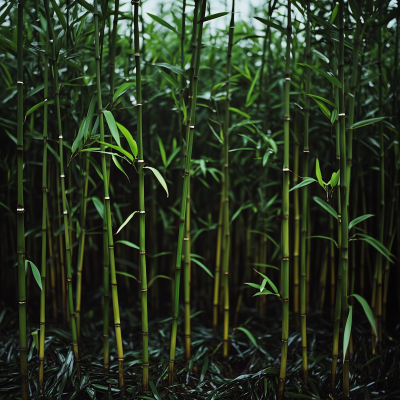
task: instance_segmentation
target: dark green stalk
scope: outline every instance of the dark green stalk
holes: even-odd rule
[[[207,0],[202,0],[202,4],[197,39],[197,45],[193,46],[195,42],[194,40],[192,45],[193,51],[192,57],[195,57],[195,66],[191,84],[191,98],[189,104],[189,109],[188,116],[190,116],[190,122],[188,117],[186,129],[188,140],[188,146],[185,169],[181,202],[180,220],[178,237],[176,263],[175,274],[175,290],[173,312],[170,350],[169,371],[168,375],[170,386],[173,382],[177,332],[177,324],[179,308],[179,298],[180,276],[182,256],[183,238],[185,226],[186,206],[187,201],[188,185],[191,163],[191,158],[193,143],[193,136],[195,124],[196,110],[197,92],[198,78],[200,62],[202,33]],[[195,1],[195,12],[193,20],[193,35],[196,35],[197,27],[197,12],[199,4],[201,0]]]
[[[59,138],[60,175],[61,191],[64,220],[64,234],[67,268],[67,291],[69,312],[71,324],[72,338],[72,342],[75,359],[79,364],[79,357],[77,337],[77,332],[75,312],[75,308],[73,302],[72,271],[71,262],[70,238],[69,231],[69,223],[65,185],[64,163],[63,156],[63,137],[59,91],[60,87],[58,83],[58,65],[55,50],[55,46],[53,34],[53,28],[51,22],[48,4],[48,0],[45,3],[48,28],[52,50],[53,82],[53,88],[55,100],[55,105],[57,117],[57,122]]]
[[[115,0],[114,16],[113,21],[113,27],[110,48],[110,101],[112,104],[112,100],[114,92],[115,78],[114,80],[115,72],[115,68],[116,46],[116,42],[118,26],[119,0]]]
[[[289,175],[290,171],[289,166],[289,144],[290,104],[290,71],[291,62],[290,58],[291,54],[291,35],[292,31],[291,20],[291,2],[288,0],[287,7],[288,16],[287,21],[286,55],[285,74],[284,122],[284,151],[283,174],[282,201],[282,252],[281,275],[281,282],[282,288],[281,292],[282,310],[282,336],[281,359],[279,378],[278,395],[278,399],[282,399],[283,395],[286,375],[289,329],[289,258],[290,254],[289,243]]]
[[[186,79],[184,75],[181,75],[179,82],[179,102],[180,106],[179,113],[179,145],[182,146],[182,154],[184,154],[183,133],[183,94],[185,89],[184,87],[184,83]],[[180,52],[181,57],[180,61],[181,69],[184,70],[184,55],[185,33],[185,18],[186,0],[183,0],[182,11],[182,15],[181,38],[181,47]],[[182,166],[184,169],[184,157],[182,157]]]
[[[217,331],[218,319],[219,292],[220,284],[220,275],[221,253],[222,231],[223,226],[222,222],[223,212],[223,194],[222,192],[219,210],[219,214],[217,232],[216,262],[215,274],[214,281],[214,286],[213,309],[213,330]]]
[[[308,377],[307,348],[306,313],[307,315],[306,296],[307,290],[306,286],[307,280],[307,244],[308,208],[308,186],[305,186],[302,190],[302,205],[301,228],[301,256],[300,273],[301,277],[300,282],[300,304],[301,326],[302,350],[302,358],[303,380],[304,384],[307,385]],[[309,153],[309,116],[310,100],[309,96],[304,96],[304,102],[305,106],[304,113],[304,133],[303,156],[303,177],[308,177]],[[307,64],[311,64],[310,33],[310,5],[308,1],[307,6],[306,39],[306,60]],[[305,92],[306,94],[310,93],[311,77],[311,70],[307,67],[305,73],[306,73]]]
[[[109,251],[109,259],[111,271],[111,287],[115,328],[115,333],[117,348],[119,376],[119,383],[120,389],[124,387],[123,363],[124,359],[119,309],[117,284],[115,268],[114,249],[111,215],[111,207],[109,193],[109,182],[106,159],[103,153],[101,158],[102,164],[102,169],[104,184],[104,202],[105,200],[104,216],[107,220],[108,245]],[[96,0],[94,1],[95,43],[96,77],[98,110],[100,133],[100,141],[104,142],[104,127],[103,110],[101,94],[100,56],[99,49],[98,9]],[[105,152],[105,146],[101,143],[101,151]]]
[[[138,22],[139,12],[139,0],[134,2],[134,44],[136,67],[136,94],[137,104],[136,103],[137,116],[138,159],[139,187],[139,207],[140,229],[139,244],[140,250],[141,294],[142,316],[143,353],[143,390],[147,391],[149,387],[149,364],[148,341],[148,333],[147,292],[147,278],[145,248],[145,214],[144,191],[144,165],[143,150],[142,127],[142,104],[141,81],[141,68],[139,40],[139,26]]]
[[[184,243],[185,248],[184,263],[185,270],[184,273],[184,286],[185,320],[185,348],[186,362],[188,365],[191,357],[191,331],[190,308],[190,284],[191,278],[190,243],[190,189],[191,183],[189,178],[188,186],[187,205],[185,226]]]
[[[18,189],[17,220],[17,248],[18,270],[18,288],[19,310],[19,326],[20,348],[20,365],[22,392],[22,399],[27,400],[29,395],[27,359],[26,320],[26,293],[25,270],[25,239],[24,216],[23,179],[23,153],[24,149],[23,140],[23,125],[24,121],[23,110],[23,26],[24,0],[18,0],[18,7],[17,38],[17,100],[18,104],[17,111],[17,172],[18,180],[17,185]]]
[[[47,228],[47,194],[48,190],[47,185],[47,157],[48,123],[48,106],[47,102],[48,90],[48,69],[49,61],[48,57],[49,49],[49,45],[48,28],[44,38],[45,42],[44,67],[44,100],[45,102],[43,110],[43,155],[42,178],[42,191],[43,195],[42,204],[42,238],[41,271],[42,288],[40,296],[40,327],[39,350],[39,387],[42,395],[43,380],[44,376],[44,361],[45,339],[45,326],[46,288],[47,243],[46,240]]]
[[[224,311],[223,350],[223,357],[228,358],[229,332],[229,266],[230,244],[230,231],[229,208],[229,128],[230,84],[230,74],[234,29],[235,25],[234,21],[235,11],[235,0],[232,0],[232,5],[231,18],[228,35],[229,35],[226,74],[226,103],[225,110],[224,133],[224,195],[223,212],[224,240],[223,266],[224,292]]]

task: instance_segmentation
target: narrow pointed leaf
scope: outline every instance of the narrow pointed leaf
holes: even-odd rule
[[[307,238],[319,238],[323,239],[330,240],[336,245],[337,248],[338,246],[338,245],[336,241],[332,238],[326,236],[322,236],[319,235],[315,236],[310,236]]]
[[[117,168],[125,175],[129,182],[130,182],[128,175],[126,173],[117,159],[113,153],[112,158],[112,159]]]
[[[376,336],[377,334],[377,332],[375,324],[375,320],[371,309],[367,302],[364,298],[359,295],[355,294],[350,295],[353,296],[360,302],[360,303],[363,308],[364,311],[375,333]]]
[[[235,329],[238,330],[239,330],[245,333],[250,340],[254,345],[254,346],[258,348],[258,345],[256,340],[252,334],[249,330],[243,327],[239,327]]]
[[[339,180],[340,176],[340,169],[336,172],[332,173],[332,178],[331,176],[330,184],[332,188],[336,186]]]
[[[379,122],[386,118],[387,117],[376,117],[378,118],[374,118],[363,120],[355,123],[350,127],[354,129],[355,129]]]
[[[128,152],[121,147],[119,146],[114,145],[104,142],[98,140],[97,142],[104,145],[114,149],[120,152],[126,156],[129,160],[133,161],[134,159],[134,157]]]
[[[60,22],[65,32],[67,29],[67,25],[65,17],[63,13],[58,5],[56,0],[50,0]]]
[[[117,274],[131,278],[137,281],[139,280],[133,275],[123,271],[115,271],[116,275]]]
[[[133,217],[138,211],[135,211],[129,216],[128,217],[120,227],[115,234],[115,235],[119,233],[127,224]]]
[[[153,277],[148,284],[148,288],[153,284],[156,279],[160,278],[167,279],[172,281],[173,279],[170,277],[163,275],[157,275]]]
[[[318,182],[315,179],[311,178],[305,178],[304,180],[289,190],[289,192],[295,190],[299,189],[300,188],[308,185],[314,182]]]
[[[36,282],[41,290],[43,290],[42,284],[41,275],[38,269],[32,261],[26,260],[25,263],[25,267],[27,270],[27,265],[29,264],[31,268],[32,272]]]
[[[104,217],[104,205],[102,201],[97,197],[92,197],[92,200],[95,206],[95,207],[99,214],[102,220]]]
[[[363,234],[358,234],[359,237],[360,235],[360,240],[364,240],[372,246],[377,250],[386,258],[392,263],[393,263],[392,259],[389,257],[393,256],[384,245],[374,238],[370,236]]]
[[[337,14],[339,10],[339,4],[340,3],[336,2],[335,6],[332,12],[331,19],[330,17],[329,23],[332,25],[334,22]]]
[[[371,214],[367,214],[356,218],[350,222],[348,228],[349,230],[354,226],[359,223],[375,215]]]
[[[119,243],[122,244],[127,245],[125,246],[131,247],[135,249],[140,250],[139,246],[138,246],[131,242],[124,240],[119,240],[121,241],[116,241],[115,244]]]
[[[221,12],[219,13],[213,14],[206,17],[202,20],[204,22],[206,22],[215,19],[219,18],[228,14],[230,13],[228,12]],[[198,24],[202,21],[200,21],[197,22]]]
[[[353,310],[353,306],[350,305],[349,307],[349,311],[348,316],[345,327],[343,338],[343,361],[345,358],[345,356],[350,339],[352,324],[352,318]]]
[[[329,204],[318,197],[314,196],[313,199],[313,200],[328,212],[337,219],[338,219],[338,215],[337,213]]]
[[[161,138],[157,135],[158,142],[161,156],[162,161],[164,165],[165,168],[167,165],[166,155],[163,143]]]
[[[213,278],[214,278],[213,274],[210,271],[205,265],[195,258],[191,258],[191,262],[193,262],[198,265],[209,275]]]
[[[319,160],[320,159],[316,158],[316,175],[319,183],[325,191],[325,185],[323,181],[321,172],[320,167]]]
[[[118,146],[121,146],[120,139],[120,138],[117,127],[114,117],[110,111],[103,111],[103,113],[105,117],[109,128],[112,135]]]
[[[172,31],[180,36],[180,33],[172,26],[163,19],[153,14],[149,13],[147,13],[151,18],[163,26]]]
[[[131,87],[136,84],[133,82],[127,82],[120,85],[115,92],[113,96],[113,101],[114,101],[123,94]]]
[[[287,29],[280,25],[276,24],[273,22],[264,18],[258,17],[254,17],[254,18],[263,23],[263,24],[275,29],[285,34],[287,33]]]
[[[133,138],[129,131],[122,125],[118,123],[116,123],[117,126],[121,132],[125,137],[127,140],[133,155],[136,159],[138,153],[138,149],[136,141]]]
[[[167,193],[167,197],[169,197],[168,188],[166,183],[163,177],[160,172],[157,169],[150,167],[147,166],[143,168],[149,169],[153,172],[155,176],[162,186],[166,192]]]
[[[336,105],[332,102],[320,96],[309,94],[307,94],[307,96],[312,97],[314,99],[320,100],[332,106],[332,107],[336,107]]]
[[[265,275],[260,272],[256,270],[255,271],[259,274],[263,277],[263,278],[267,280],[271,287],[277,295],[279,293],[278,290],[271,280]]]
[[[327,79],[333,84],[335,85],[341,89],[342,87],[342,86],[339,80],[336,78],[323,71],[312,65],[310,65],[302,63],[298,63],[298,65],[299,65],[310,68],[311,69]]]

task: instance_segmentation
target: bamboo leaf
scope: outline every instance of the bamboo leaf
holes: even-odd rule
[[[213,14],[206,17],[202,20],[200,20],[196,23],[200,24],[198,23],[202,22],[206,22],[215,19],[219,18],[228,14],[230,13],[228,12],[222,12],[214,14]]]
[[[353,306],[350,305],[349,307],[349,311],[348,316],[345,327],[343,338],[343,360],[344,362],[346,352],[348,347],[351,333],[352,323]]]
[[[168,158],[166,162],[166,167],[168,167],[175,157],[180,151],[181,147],[177,147]]]
[[[258,17],[254,17],[254,18],[263,23],[263,24],[275,29],[285,34],[287,33],[287,29],[286,29],[282,26],[274,23],[271,21],[264,18]]]
[[[316,158],[316,175],[319,183],[325,191],[325,186],[324,181],[323,181],[321,172],[320,167],[319,160],[320,159]]]
[[[297,185],[290,189],[289,192],[300,188],[308,185],[314,182],[318,182],[315,179],[311,178],[304,178],[304,180]]]
[[[172,31],[178,35],[180,36],[180,33],[172,26],[163,19],[153,14],[149,13],[147,13],[151,18],[163,26]]]
[[[114,117],[110,111],[103,111],[103,113],[105,117],[109,128],[112,135],[118,146],[121,146],[120,139],[120,138],[117,127]]]
[[[116,275],[117,274],[131,278],[139,282],[138,280],[135,276],[123,271],[115,271]]]
[[[338,219],[338,215],[336,211],[327,203],[318,197],[314,196],[313,199],[313,200],[328,212],[337,219]]]
[[[198,265],[209,275],[213,278],[214,278],[213,274],[210,271],[205,265],[195,258],[191,258],[191,262],[193,262]]]
[[[265,289],[261,292],[257,292],[257,293],[252,296],[255,297],[253,296],[263,295],[275,295],[279,297],[279,294],[274,293],[268,290]]]
[[[239,330],[245,333],[249,339],[254,345],[257,349],[258,347],[258,345],[256,340],[252,334],[249,330],[243,327],[239,327],[235,329],[238,330]]]
[[[237,218],[241,211],[248,208],[252,206],[252,204],[242,204],[241,206],[235,213],[232,217],[230,223],[231,223]]]
[[[250,102],[254,88],[256,84],[258,81],[261,69],[261,66],[257,71],[248,91],[246,99],[245,108],[249,107],[251,104]]]
[[[133,217],[137,212],[138,214],[138,211],[134,211],[131,215],[127,217],[127,218],[120,227],[115,234],[116,235],[122,230]],[[120,242],[122,242],[121,240]],[[131,247],[133,247],[132,245]]]
[[[50,0],[59,20],[65,32],[66,30],[67,32],[67,25],[66,20],[64,14],[61,10],[56,1],[57,0]]]
[[[49,105],[54,103],[54,100],[49,100],[51,101],[43,101],[37,104],[28,110],[25,116],[25,121],[26,119],[26,117],[32,113],[37,109],[44,105],[46,102]]]
[[[332,125],[337,119],[338,117],[338,112],[336,108],[332,111],[331,115],[331,119],[330,120]]]
[[[314,98],[313,99],[317,104],[325,116],[330,120],[331,118],[331,114],[328,108],[320,101]]]
[[[251,265],[254,265],[259,267],[272,268],[278,270],[279,270],[279,268],[275,266],[261,263],[251,263]]]
[[[113,96],[113,101],[114,101],[123,94],[131,87],[136,84],[133,82],[127,82],[120,85],[115,92]]]
[[[99,214],[102,220],[104,217],[104,205],[102,201],[97,197],[92,197],[92,200],[95,206],[95,207]]]
[[[103,175],[100,170],[100,168],[97,163],[93,158],[89,156],[89,158],[88,156],[89,161],[95,169],[95,170],[101,179],[102,181],[103,179]]]
[[[104,145],[114,149],[120,152],[126,156],[129,160],[133,161],[134,159],[132,155],[121,147],[119,146],[114,145],[104,142],[98,140],[97,142]]]
[[[35,345],[39,352],[39,340],[38,335],[39,329],[36,330],[30,333],[30,336],[31,334]]]
[[[299,65],[310,68],[311,69],[327,79],[333,84],[340,88],[341,90],[342,86],[338,79],[321,70],[316,67],[315,66],[301,63],[298,63],[298,65]]]
[[[160,67],[165,68],[179,75],[183,75],[184,73],[184,71],[180,68],[176,66],[166,63],[155,63],[151,64],[148,65],[151,65]]]
[[[166,155],[163,143],[161,138],[157,135],[158,142],[161,156],[162,161],[164,165],[164,167],[167,167],[167,164]]]
[[[205,376],[208,368],[209,361],[209,357],[208,353],[206,353],[203,364],[200,377],[199,380],[199,384],[203,382]]]
[[[133,155],[136,158],[138,154],[138,149],[136,141],[133,138],[129,131],[122,125],[118,123],[116,123],[117,126],[121,132],[125,137],[127,140]]]
[[[271,280],[265,275],[260,272],[256,270],[255,271],[259,274],[263,277],[263,278],[267,280],[273,290],[274,290],[275,294],[278,294],[279,293],[278,290]]]
[[[167,197],[169,197],[168,188],[166,183],[163,177],[160,172],[157,169],[150,167],[147,166],[143,168],[149,169],[153,172],[155,176],[162,186],[166,192],[167,193]]]
[[[251,116],[248,114],[238,109],[233,107],[229,107],[229,110],[238,114],[248,119],[251,119]]]
[[[364,240],[372,246],[377,250],[386,258],[392,263],[393,263],[392,259],[389,257],[393,256],[384,245],[374,238],[370,236],[363,234],[358,234],[359,237],[360,235],[360,240]]]
[[[339,4],[337,1],[333,10],[332,9],[332,14],[330,19],[329,22],[332,25],[334,22],[337,14],[339,10]]]
[[[38,269],[33,262],[29,260],[25,260],[25,268],[26,272],[29,264],[32,272],[36,282],[41,290],[43,290],[42,283],[41,275]]]
[[[112,159],[117,168],[126,176],[129,182],[130,182],[128,175],[126,173],[115,156],[116,155],[112,154]]]
[[[120,243],[132,248],[139,250],[140,250],[139,246],[138,246],[131,242],[124,240],[119,240],[121,241],[116,241],[115,244]]]
[[[150,379],[149,384],[151,389],[156,400],[161,400],[161,396],[160,396],[154,383]]]
[[[332,107],[336,107],[336,105],[332,102],[320,96],[309,94],[306,95],[315,99],[323,101],[328,104],[332,106]]]
[[[41,85],[40,85],[34,89],[31,90],[27,92],[26,97],[27,98],[31,97],[32,96],[42,90],[43,90],[44,86],[44,84],[43,84]],[[9,4],[12,5],[12,3]]]
[[[314,49],[310,50],[315,54],[321,59],[325,62],[329,64],[329,58],[325,56],[325,55]]]
[[[379,122],[386,118],[387,117],[376,117],[378,118],[373,118],[360,121],[352,125],[350,128],[355,129]]]
[[[360,302],[360,303],[363,308],[364,311],[375,333],[375,335],[377,335],[377,331],[376,329],[374,317],[372,311],[367,302],[364,298],[359,295],[355,294],[350,295],[354,297]]]
[[[336,245],[337,248],[338,246],[338,245],[336,241],[332,238],[326,236],[322,236],[318,235],[316,236],[310,236],[307,238],[318,238],[330,240]]]
[[[333,172],[332,175],[330,182],[330,184],[332,188],[336,186],[339,180],[340,176],[340,168],[337,172]]]
[[[371,214],[367,214],[356,218],[350,222],[348,228],[349,230],[354,226],[359,223],[375,215]]]
[[[77,2],[78,3],[87,10],[92,13],[94,13],[94,7],[86,1],[84,0],[76,0]]]
[[[261,283],[259,291],[262,292],[264,289],[267,282],[267,279],[263,279],[262,284]]]
[[[170,280],[172,281],[173,279],[167,276],[163,275],[157,275],[153,277],[150,281],[148,285],[148,288],[152,285],[157,278],[161,278]]]
[[[259,290],[261,285],[253,283],[245,283],[245,284],[250,286],[254,288]]]

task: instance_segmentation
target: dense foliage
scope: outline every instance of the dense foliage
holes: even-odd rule
[[[143,0],[21,0],[0,2],[0,78],[1,174],[0,209],[2,225],[0,285],[0,398],[60,398],[251,399],[292,397],[311,398],[393,398],[400,395],[400,309],[399,110],[399,1],[345,0],[338,2],[268,0],[250,11],[248,19],[235,10],[235,2],[219,6],[206,0],[166,2],[153,9]]]

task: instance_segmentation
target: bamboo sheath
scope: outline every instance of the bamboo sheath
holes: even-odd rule
[[[278,399],[282,399],[283,395],[286,375],[289,329],[289,257],[290,253],[289,244],[289,152],[289,135],[290,113],[290,77],[291,35],[292,31],[291,20],[291,4],[289,0],[287,4],[287,11],[288,15],[287,20],[286,58],[285,77],[284,121],[284,151],[283,174],[282,199],[282,252],[281,275],[281,282],[282,288],[281,292],[282,310],[282,336],[281,359],[278,388]]]
[[[195,124],[196,111],[197,91],[199,69],[200,63],[201,45],[203,26],[203,22],[206,10],[207,0],[202,0],[197,40],[195,40],[197,28],[197,13],[200,1],[198,0],[195,3],[195,13],[193,19],[193,35],[192,48],[194,49],[193,56],[195,57],[194,68],[194,72],[191,84],[191,98],[189,104],[189,110],[188,115],[191,119],[188,118],[186,129],[188,138],[188,146],[182,192],[180,219],[177,248],[175,275],[175,288],[172,324],[169,367],[169,384],[173,384],[177,331],[177,324],[179,308],[179,299],[180,275],[182,258],[183,236],[184,235],[187,197],[188,189],[188,183],[190,171],[193,142],[193,136]]]
[[[18,271],[18,289],[19,311],[19,330],[20,352],[20,367],[22,391],[22,399],[27,400],[29,396],[28,375],[27,357],[26,322],[26,294],[25,271],[25,239],[24,216],[23,179],[23,154],[24,150],[23,135],[23,124],[24,120],[23,107],[23,32],[24,0],[18,0],[18,7],[17,49],[17,100],[18,104],[17,111],[17,175],[18,179],[17,186],[18,195],[17,202],[17,249]]]

